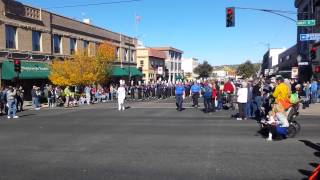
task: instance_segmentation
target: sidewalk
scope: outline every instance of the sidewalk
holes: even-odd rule
[[[300,111],[300,115],[307,115],[316,116],[320,116],[320,103],[315,103],[317,104],[310,104],[309,108],[303,109],[301,107]]]

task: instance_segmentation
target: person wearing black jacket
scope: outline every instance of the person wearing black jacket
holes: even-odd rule
[[[261,87],[260,82],[255,82],[253,88],[252,92],[253,102],[253,110],[255,118],[258,118],[259,119],[261,115],[262,98]]]

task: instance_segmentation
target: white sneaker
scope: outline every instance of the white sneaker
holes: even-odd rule
[[[20,117],[19,116],[15,116],[12,118],[16,119]]]
[[[273,141],[272,138],[266,138],[267,141]]]
[[[11,116],[7,116],[8,119],[11,119]]]
[[[244,120],[241,118],[237,118],[238,121]]]

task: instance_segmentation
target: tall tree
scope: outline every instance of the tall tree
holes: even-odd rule
[[[108,77],[111,67],[111,65],[115,57],[115,48],[111,45],[106,43],[102,43],[96,50],[96,55],[88,55],[88,53],[82,52],[77,53],[73,56],[64,60],[65,61],[58,60],[54,60],[51,65],[51,72],[49,78],[55,85],[59,85],[63,86],[68,85],[85,85],[95,83],[104,83]]]
[[[193,72],[199,75],[199,77],[204,78],[210,77],[212,73],[213,69],[213,67],[206,61],[205,61],[201,64],[200,64],[195,68],[194,68]]]
[[[237,75],[241,76],[245,79],[249,78],[253,76],[254,76],[257,71],[257,67],[253,64],[252,64],[250,60],[249,60],[244,63],[240,65],[239,66],[237,70]]]

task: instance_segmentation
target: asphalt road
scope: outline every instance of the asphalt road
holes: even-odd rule
[[[102,179],[111,180],[160,180],[245,179],[304,179],[314,168],[315,163],[319,163],[320,151],[320,118],[315,116],[300,116],[299,121],[302,127],[300,135],[293,139],[271,142],[266,141],[257,134],[258,126],[254,120],[238,121],[229,118],[232,112],[224,111],[211,114],[203,114],[200,110],[188,108],[182,112],[177,112],[172,103],[167,102],[159,103],[139,103],[129,103],[130,108],[120,113],[110,104],[87,106],[71,109],[46,109],[38,111],[29,110],[20,114],[21,118],[8,120],[1,116],[0,123],[0,180],[20,179],[25,180],[98,180]]]

